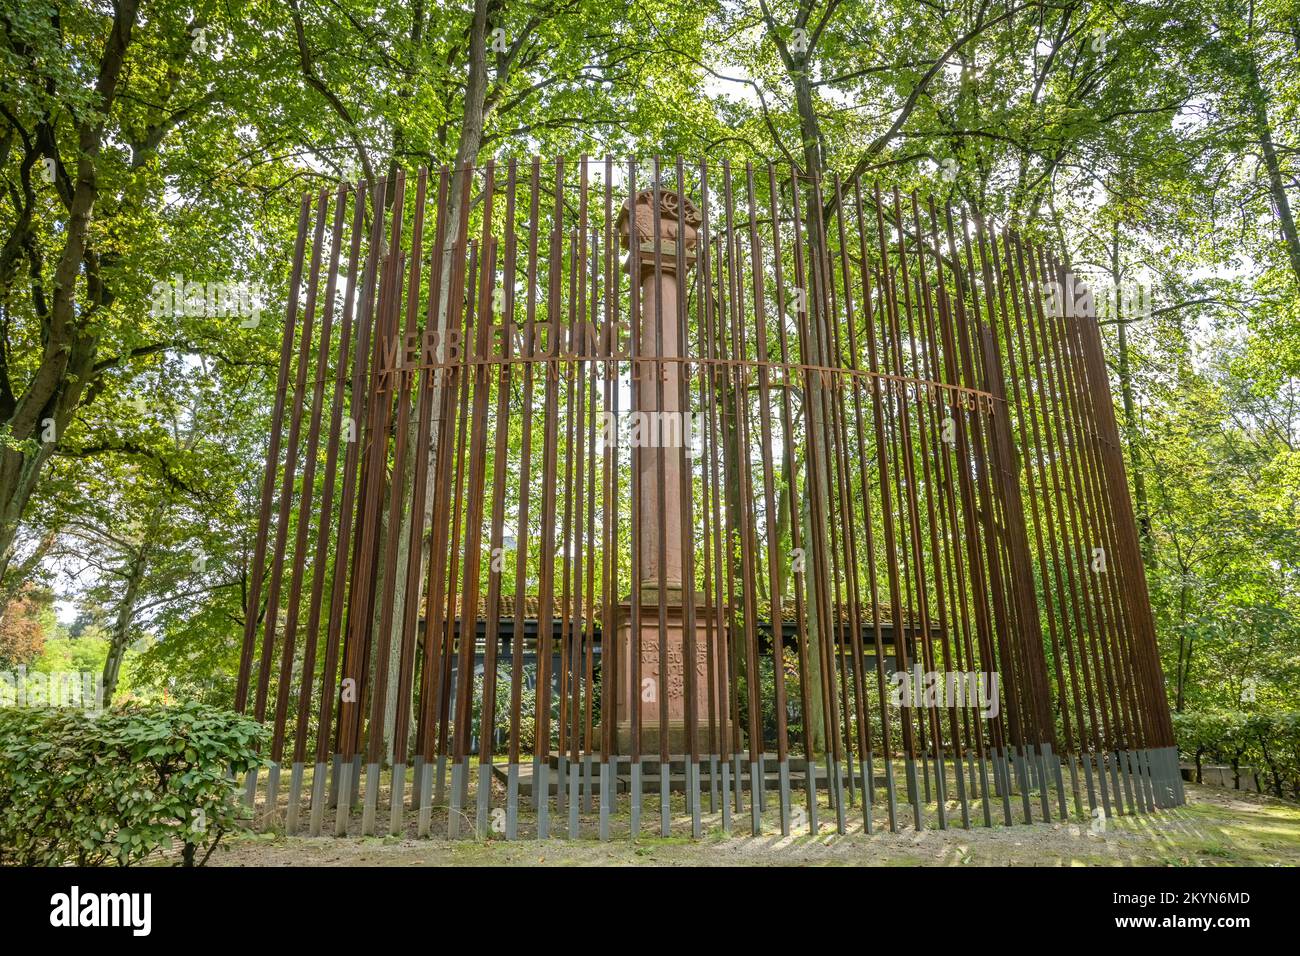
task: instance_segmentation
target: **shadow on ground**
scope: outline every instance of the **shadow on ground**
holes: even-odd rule
[[[598,840],[421,840],[398,837],[374,838],[286,837],[272,833],[243,835],[231,841],[228,852],[217,851],[208,865],[233,866],[656,865],[669,866],[727,865],[1064,866],[1163,866],[1300,865],[1300,805],[1268,797],[1188,784],[1188,805],[1173,810],[1106,820],[1104,829],[1088,820],[1012,826],[888,831],[863,834],[861,817],[843,836],[826,827],[820,835],[781,836],[774,820],[771,834],[727,836],[715,827],[699,842],[680,837]]]

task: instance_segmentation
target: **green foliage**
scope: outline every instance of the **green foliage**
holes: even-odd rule
[[[1267,784],[1276,796],[1300,797],[1300,712],[1282,709],[1253,712],[1220,708],[1209,708],[1174,714],[1175,731],[1181,754],[1196,765],[1198,779],[1203,761],[1207,758],[1229,764],[1239,776],[1245,766],[1253,767],[1257,773],[1266,775]]]
[[[98,672],[102,669],[109,642],[100,628],[88,627],[77,635],[61,635],[46,642],[43,652],[33,669],[45,673],[76,671],[87,671]]]
[[[0,863],[27,865],[136,864],[156,851],[180,848],[183,865],[203,864],[225,834],[237,827],[246,810],[237,800],[234,779],[258,765],[257,747],[264,731],[254,720],[193,703],[175,707],[129,707],[91,715],[81,710],[8,708],[0,710]]]
[[[511,720],[511,681],[508,667],[500,666],[495,687],[494,727],[503,740],[508,739]],[[521,753],[530,753],[535,745],[536,733],[536,690],[521,686],[521,701],[519,731],[519,744]],[[479,740],[482,747],[482,711],[484,674],[475,674],[472,708],[472,735]],[[558,741],[559,698],[553,696],[551,703],[552,718],[551,723]],[[494,747],[495,737],[487,744]]]

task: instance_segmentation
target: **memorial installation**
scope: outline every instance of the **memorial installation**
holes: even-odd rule
[[[702,834],[706,827],[776,833],[999,825],[1148,811],[1184,801],[1099,329],[1083,287],[1050,249],[973,215],[869,182],[810,177],[789,166],[585,158],[424,171],[303,197],[291,273],[238,682],[237,708],[273,725],[264,770],[247,778],[244,794],[264,824],[298,832],[530,838]]]

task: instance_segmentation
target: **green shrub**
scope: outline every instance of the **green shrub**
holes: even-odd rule
[[[173,706],[153,705],[116,708],[96,715],[70,708],[0,708],[0,863],[28,865],[135,863],[159,849],[181,848],[183,865],[204,864],[221,839],[248,812],[237,800],[235,779],[260,762],[256,752],[265,730],[260,724],[241,715],[194,703]]]
[[[1281,710],[1266,710],[1251,712],[1218,708],[1206,708],[1172,715],[1181,754],[1194,764],[1194,779],[1199,783],[1204,758],[1226,762],[1234,770],[1234,784],[1239,788],[1244,766],[1250,766],[1257,779],[1262,772],[1264,779],[1259,781],[1279,797],[1286,796],[1289,788],[1291,796],[1300,798],[1300,712]]]

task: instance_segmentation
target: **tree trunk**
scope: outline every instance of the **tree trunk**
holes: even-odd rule
[[[1117,293],[1113,298],[1118,341],[1118,373],[1123,407],[1125,440],[1133,484],[1136,516],[1141,554],[1148,573],[1154,570],[1150,515],[1144,475],[1139,460],[1139,432],[1126,327],[1128,319],[1119,312],[1123,297]],[[1114,225],[1111,253],[1111,273],[1117,291],[1121,274],[1119,258],[1119,222]]]
[[[102,677],[104,706],[110,706],[120,677],[121,665],[130,642],[131,632],[140,587],[146,575],[152,551],[152,544],[166,509],[161,503],[153,513],[136,552],[128,557],[126,572],[124,576],[125,585],[115,618]]]
[[[806,591],[805,596],[807,646],[805,650],[808,672],[809,697],[804,718],[812,740],[813,754],[809,757],[816,757],[825,753],[827,743],[825,710],[823,692],[823,678],[820,654],[820,629],[817,615],[816,578],[812,570],[812,565],[809,561],[805,566],[804,578]],[[810,542],[811,524],[810,499],[806,493],[802,498],[800,519],[805,546]]]
[[[811,509],[815,486],[820,515],[829,515],[828,467],[823,420],[823,387],[816,375],[808,377],[803,409],[808,448],[806,458],[808,476],[801,508],[805,557],[806,618],[809,689],[808,710],[803,719],[809,721],[815,755],[825,752],[827,738],[819,622],[818,616],[821,568],[830,568],[828,545],[819,550],[813,547]],[[791,56],[786,68],[794,88],[800,128],[801,150],[807,177],[820,177],[824,170],[821,133],[809,70],[811,51]],[[802,360],[814,366],[826,365],[815,326],[814,313],[822,251],[818,231],[820,210],[812,189],[808,188],[804,207],[807,211],[806,231],[808,272],[805,279],[804,299],[810,307],[799,320],[808,324],[808,353]]]
[[[110,115],[138,10],[138,0],[118,0],[112,29],[101,57],[95,89],[97,109],[78,126],[78,154],[75,182],[67,209],[63,248],[56,267],[43,356],[26,392],[17,402],[7,422],[11,445],[0,457],[0,579],[8,565],[20,520],[45,464],[78,408],[88,381],[93,377],[98,337],[85,332],[97,308],[107,301],[95,256],[90,252],[88,239],[98,188],[96,164],[105,124]],[[79,309],[75,306],[78,280],[84,270],[87,302]],[[54,428],[53,440],[44,440],[49,423]],[[20,450],[12,447],[19,442],[29,443]]]
[[[1248,36],[1243,53],[1247,105],[1250,111],[1252,125],[1263,157],[1268,177],[1270,194],[1293,274],[1300,286],[1300,241],[1286,190],[1285,179],[1275,146],[1268,111],[1268,95],[1261,83],[1258,64]]]
[[[1183,653],[1183,640],[1180,636],[1179,658],[1177,663],[1176,682],[1176,712],[1183,712],[1194,644],[1194,637],[1186,638],[1186,657]],[[1184,571],[1180,594],[1180,630],[1185,634],[1189,590],[1186,581],[1186,574]]]
[[[487,40],[490,25],[489,0],[475,0],[469,43],[469,70],[459,139],[447,197],[445,245],[441,251],[443,281],[436,317],[436,327],[440,334],[450,327],[461,303],[449,303],[450,270],[453,264],[454,243],[459,233],[462,217],[469,213],[461,207],[462,184],[457,172],[476,162],[481,148],[485,119],[485,103],[487,87]],[[420,516],[421,544],[418,559],[422,569],[429,565],[431,540],[426,531],[431,527],[434,505],[435,463],[439,441],[438,428],[441,416],[440,395],[435,391],[431,410],[429,456],[426,470],[424,505]],[[408,595],[403,584],[410,559],[411,522],[415,517],[409,510],[401,517],[397,558],[398,582],[393,618],[393,647],[398,648],[408,598],[420,600],[424,595]],[[396,716],[399,653],[390,657],[384,724],[385,745],[391,760]],[[410,418],[407,440],[409,448],[415,449],[420,423],[419,408]],[[415,464],[412,453],[403,479],[413,481]],[[419,577],[422,589],[427,576],[422,572]],[[417,682],[413,681],[411,691],[414,697]]]

